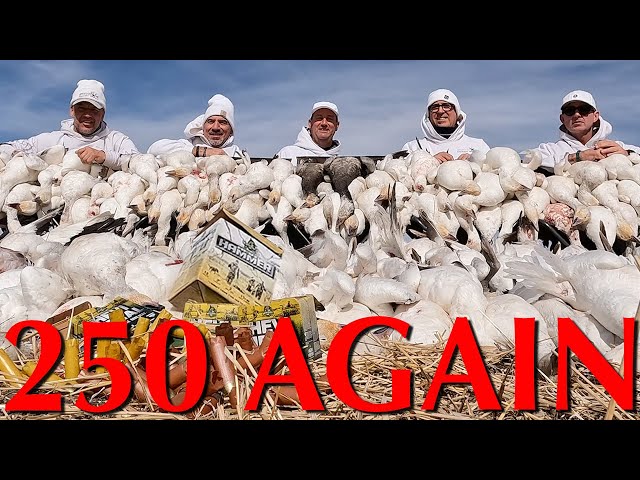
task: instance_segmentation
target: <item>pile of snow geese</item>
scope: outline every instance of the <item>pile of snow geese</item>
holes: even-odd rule
[[[570,316],[610,363],[622,361],[623,317],[635,317],[640,298],[640,273],[636,261],[640,207],[640,155],[613,155],[601,161],[559,166],[547,175],[538,171],[541,159],[532,150],[523,156],[508,147],[494,147],[485,155],[442,163],[425,151],[398,152],[378,158],[348,156],[300,163],[296,168],[285,159],[231,158],[225,155],[197,158],[187,151],[160,156],[141,154],[128,156],[121,171],[105,173],[98,165],[83,165],[74,151],[55,146],[40,155],[21,153],[0,160],[0,346],[16,359],[18,352],[3,336],[12,325],[26,319],[45,319],[87,301],[99,308],[117,297],[165,307],[176,319],[183,316],[167,299],[196,234],[223,208],[283,248],[284,252],[272,299],[312,294],[325,308],[316,312],[323,339],[329,342],[339,326],[364,317],[382,315],[400,318],[414,327],[408,340],[391,330],[386,333],[391,340],[429,345],[446,339],[457,316],[469,318],[480,346],[514,347],[514,317],[535,317],[538,327],[538,367],[551,372],[557,343],[557,318]]]

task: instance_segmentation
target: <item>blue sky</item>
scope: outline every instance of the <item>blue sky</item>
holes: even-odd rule
[[[421,136],[420,122],[425,110],[428,92],[440,88],[449,88],[458,96],[462,108],[467,114],[467,135],[483,138],[490,146],[507,146],[520,150],[558,139],[559,113],[562,97],[571,90],[582,89],[593,93],[602,116],[614,126],[612,138],[640,146],[640,60],[219,60],[0,60],[0,141],[9,141],[59,129],[61,120],[68,118],[69,100],[78,80],[87,78],[104,82],[107,101],[106,121],[111,128],[125,132],[143,152],[156,140],[163,138],[182,138],[185,124],[205,111],[208,99],[218,92],[228,96],[235,105],[236,144],[246,149],[252,157],[272,157],[281,147],[294,143],[300,128],[305,125],[314,102],[324,100],[335,102],[340,109],[340,128],[335,138],[341,141],[343,155],[384,155],[399,150],[405,142]]]

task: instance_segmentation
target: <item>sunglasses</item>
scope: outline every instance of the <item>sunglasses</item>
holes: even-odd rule
[[[441,107],[444,112],[448,112],[453,109],[453,105],[449,103],[445,103],[441,104],[432,104],[429,108],[429,112],[433,113],[437,112]]]
[[[571,106],[563,107],[561,111],[564,115],[569,116],[573,116],[577,110],[581,116],[585,116],[595,111],[591,106],[587,105],[581,105],[579,106]]]

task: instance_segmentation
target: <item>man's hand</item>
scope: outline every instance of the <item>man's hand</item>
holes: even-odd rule
[[[601,151],[601,150],[594,147],[593,149],[584,150],[580,151],[580,161],[597,161],[605,158],[606,156]]]
[[[75,152],[84,164],[101,164],[105,161],[106,157],[106,153],[104,151],[92,148],[93,147],[82,147]]]
[[[440,152],[436,154],[433,156],[441,162],[442,163],[443,162],[450,161],[454,159],[452,155],[447,152]]]
[[[206,147],[204,150],[205,156],[220,155],[226,155],[225,151],[221,148],[213,147]]]
[[[602,140],[595,143],[594,149],[598,150],[603,157],[602,158],[618,153],[623,155],[628,156],[628,152],[621,146],[614,141],[610,140]]]
[[[467,153],[462,153],[458,158],[458,160],[467,160],[471,158],[471,155]]]

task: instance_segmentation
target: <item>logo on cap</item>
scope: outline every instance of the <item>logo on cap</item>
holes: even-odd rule
[[[85,97],[92,97],[93,99],[98,100],[99,98],[98,94],[94,92],[82,92],[84,93],[80,93],[79,96],[80,98]]]
[[[448,100],[449,99],[449,95],[445,94],[444,97],[445,100]]]
[[[575,94],[574,93],[573,98],[577,98],[578,96],[579,95]]]

